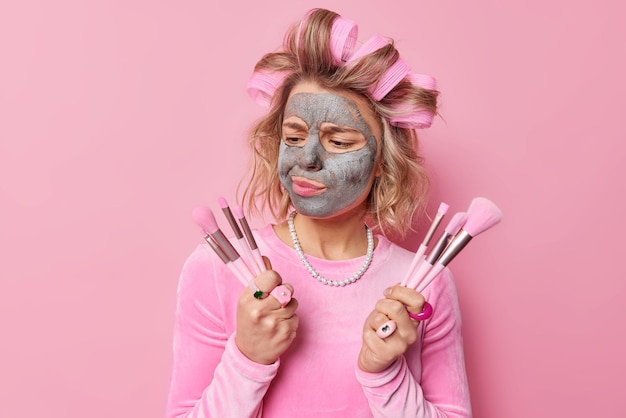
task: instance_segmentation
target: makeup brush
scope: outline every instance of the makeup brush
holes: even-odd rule
[[[416,287],[420,280],[422,280],[427,273],[443,252],[449,243],[451,238],[457,234],[466,221],[467,217],[467,213],[463,212],[457,212],[449,221],[444,231],[435,245],[433,249],[419,265],[416,271],[407,282],[406,286],[412,288]]]
[[[491,201],[483,197],[478,197],[473,199],[467,211],[467,218],[461,230],[451,239],[449,244],[425,277],[416,288],[417,292],[422,292],[432,281],[460,252],[470,241],[474,237],[478,235],[500,222],[502,218],[502,213],[498,207]]]
[[[261,271],[265,271],[266,267],[259,249],[248,223],[245,217],[244,212],[242,207],[234,204],[233,208],[233,212],[236,218],[238,219],[244,234],[247,240],[250,249],[254,259],[257,265]]]
[[[235,235],[236,236],[240,253],[245,263],[255,276],[260,274],[261,271],[255,260],[243,234],[237,223],[225,198],[219,197],[218,202]]]
[[[194,220],[201,228],[205,235],[205,241],[207,236],[210,237],[219,247],[227,257],[231,261],[233,265],[245,279],[245,283],[249,282],[254,278],[254,274],[250,271],[243,261],[241,257],[220,229],[211,210],[202,206],[200,206],[193,209],[192,216]]]
[[[401,283],[401,285],[406,286],[410,278],[413,277],[414,273],[422,261],[426,250],[429,243],[447,211],[449,207],[447,204],[442,202],[439,207],[437,213],[432,222],[423,240],[415,254],[405,277]]]
[[[222,261],[229,269],[239,280],[244,286],[248,285],[246,278],[234,265],[232,261],[228,257],[217,243],[211,236],[207,234],[204,237],[206,241]]]

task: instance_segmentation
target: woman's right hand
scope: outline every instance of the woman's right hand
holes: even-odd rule
[[[269,295],[261,299],[256,299],[251,289],[247,286],[239,298],[237,310],[237,328],[235,338],[235,342],[241,353],[254,362],[262,364],[272,364],[286,351],[295,338],[298,325],[298,318],[295,312],[298,305],[297,300],[293,298],[283,308],[278,300],[269,294],[274,288],[282,284],[282,279],[276,271],[272,270],[266,257],[265,259],[268,269],[253,279],[257,287]],[[284,284],[293,294],[294,288],[289,284]]]

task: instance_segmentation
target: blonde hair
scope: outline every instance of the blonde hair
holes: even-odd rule
[[[328,90],[354,92],[366,98],[373,112],[380,117],[383,129],[381,169],[380,176],[376,178],[368,199],[366,208],[369,224],[384,234],[391,232],[403,237],[410,229],[415,215],[424,209],[429,183],[423,164],[423,160],[418,153],[418,142],[415,130],[391,125],[390,119],[398,115],[399,109],[418,108],[436,113],[438,91],[419,88],[406,79],[401,81],[379,101],[374,100],[368,91],[377,84],[386,71],[400,57],[393,42],[354,61],[337,65],[333,59],[330,44],[330,37],[333,21],[340,15],[329,10],[315,9],[298,25],[294,25],[286,34],[282,50],[267,54],[255,65],[255,71],[274,72],[283,72],[287,74],[282,84],[276,91],[271,101],[269,112],[254,125],[250,134],[252,157],[249,181],[245,186],[242,200],[252,213],[260,212],[266,207],[277,221],[285,219],[291,207],[290,197],[279,181],[277,165],[283,113],[290,92],[295,85],[303,81],[311,81]]]

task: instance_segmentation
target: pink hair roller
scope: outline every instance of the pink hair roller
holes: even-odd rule
[[[361,46],[346,62],[349,63],[357,60],[362,57],[371,53],[383,47],[389,43],[389,40],[378,34],[371,37],[361,45]]]
[[[403,116],[391,117],[390,120],[390,124],[399,128],[420,129],[427,128],[431,126],[434,116],[433,112],[423,109],[421,110],[415,110],[411,113]]]
[[[302,26],[317,9],[313,8],[315,9],[310,9],[300,21],[297,32],[295,38],[295,40],[297,48],[299,48],[299,43],[301,30]]]
[[[289,73],[285,71],[281,72],[269,72],[255,71],[248,82],[246,88],[248,95],[252,98],[254,102],[261,106],[266,108],[270,106],[271,101],[277,88],[281,85]]]
[[[390,91],[403,79],[410,73],[410,68],[402,59],[398,58],[396,62],[389,67],[377,85],[371,88],[369,92],[376,101],[381,100]],[[383,47],[389,44],[389,40],[380,35],[374,35],[365,42],[350,58],[347,62],[352,62],[357,60],[364,56],[374,52]]]
[[[342,65],[352,54],[357,41],[358,31],[358,27],[355,22],[337,15],[333,22],[330,38],[330,47],[334,62],[335,65]],[[299,48],[300,32],[303,24],[308,20],[310,16],[316,9],[312,9],[307,12],[301,21],[295,38],[296,44]]]
[[[389,67],[375,88],[370,89],[370,93],[374,99],[374,100],[379,101],[383,98],[400,82],[410,73],[410,67],[399,57],[396,62]]]
[[[340,16],[338,16],[333,22],[330,41],[330,46],[334,60],[336,65],[341,65],[346,62],[353,52],[356,44],[358,33],[358,27],[356,23]]]
[[[425,109],[418,109],[406,108],[406,115],[390,117],[390,121],[391,125],[401,128],[416,129],[421,129],[430,127],[435,116],[432,111]],[[406,79],[414,85],[427,90],[436,90],[437,86],[436,79],[428,75],[411,73],[406,76]],[[396,107],[396,111],[401,111],[402,107]]]
[[[358,25],[353,21],[336,15],[331,29],[330,40],[330,46],[333,63],[338,66],[351,63],[390,44],[390,40],[378,34],[371,37],[366,41],[355,51],[355,47],[358,39]],[[428,90],[436,90],[436,80],[432,77],[427,75],[410,73],[410,68],[404,60],[399,59],[389,67],[376,85],[368,87],[368,92],[374,101],[380,101],[404,79],[406,79],[416,86]],[[248,82],[246,88],[248,94],[254,102],[263,107],[268,108],[276,91],[283,83],[285,79],[291,72],[283,71],[270,72],[266,71],[255,71]],[[425,109],[406,108],[396,105],[394,110],[404,115],[391,117],[389,121],[392,126],[410,129],[420,129],[430,127],[435,115],[432,111]],[[308,11],[300,22],[295,39],[297,45],[300,39],[302,25],[307,21],[316,8]]]
[[[436,90],[437,88],[436,79],[432,76],[421,74],[412,73],[407,75],[407,79],[413,84],[421,88],[428,90]]]

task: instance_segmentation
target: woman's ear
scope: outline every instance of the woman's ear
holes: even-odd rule
[[[380,179],[384,173],[383,165],[384,165],[382,150],[375,165],[374,172],[374,176],[376,180]]]

